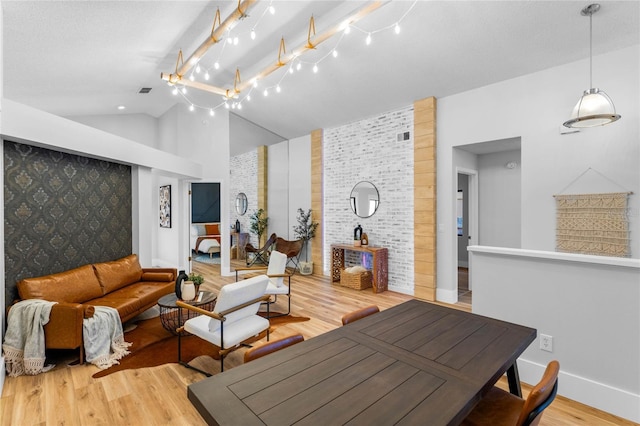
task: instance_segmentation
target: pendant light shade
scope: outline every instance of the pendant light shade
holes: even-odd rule
[[[597,88],[585,90],[583,95],[579,100],[574,108],[570,119],[565,122],[564,126],[572,128],[584,128],[605,125],[614,122],[621,118],[620,114],[616,114],[615,107],[609,96],[604,92]]]
[[[605,125],[618,120],[621,116],[617,114],[612,100],[605,92],[597,88],[592,88],[584,91],[582,96],[578,101],[572,112],[570,119],[563,123],[564,126],[570,128],[585,128]],[[592,85],[592,15],[600,9],[600,4],[592,4],[582,9],[581,14],[590,18],[590,85]]]

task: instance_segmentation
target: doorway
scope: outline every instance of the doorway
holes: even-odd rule
[[[520,248],[520,206],[521,180],[520,176],[521,164],[521,137],[508,138],[453,147],[453,174],[452,178],[453,218],[455,224],[458,219],[458,198],[461,198],[462,236],[453,233],[453,261],[448,268],[453,286],[451,297],[454,298],[464,291],[464,287],[459,288],[458,282],[466,278],[464,272],[468,278],[468,291],[473,292],[473,256],[466,258],[466,272],[463,268],[460,278],[458,267],[464,268],[465,257],[458,262],[458,253],[467,253],[467,247],[473,245]],[[462,196],[458,196],[458,189],[462,189]],[[468,228],[463,227],[466,221]]]
[[[222,239],[220,186],[219,182],[190,183],[189,221],[190,245],[190,253],[189,258],[191,262],[196,261],[202,263],[219,265],[221,261]]]
[[[458,168],[456,170],[457,179],[456,202],[456,250],[457,256],[456,269],[454,275],[456,282],[456,286],[458,303],[471,305],[472,301],[472,283],[470,277],[469,270],[470,266],[467,246],[477,244],[478,204],[478,171],[470,169]]]

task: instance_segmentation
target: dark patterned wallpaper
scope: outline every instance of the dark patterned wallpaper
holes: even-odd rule
[[[86,264],[117,259],[132,253],[132,208],[131,167],[127,166],[27,145],[4,141],[4,193],[5,295],[6,305],[10,304],[18,297],[16,283],[23,278],[39,276],[71,269]]]

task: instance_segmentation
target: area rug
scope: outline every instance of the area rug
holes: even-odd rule
[[[125,341],[133,343],[129,349],[131,353],[120,360],[119,364],[93,374],[92,378],[100,378],[118,371],[156,366],[168,363],[177,363],[178,357],[178,337],[163,328],[159,317],[139,321],[134,329],[125,333]],[[188,362],[199,356],[205,355],[218,360],[217,347],[197,337],[189,335],[182,337],[182,360]],[[309,317],[299,317],[288,315],[270,319],[271,330],[280,325],[288,323],[307,321]],[[254,341],[263,338],[265,334],[255,337]]]
[[[213,264],[218,265],[221,263],[220,259],[220,255],[219,253],[215,253],[210,256],[209,254],[205,254],[199,253],[193,258],[194,261],[207,264]]]

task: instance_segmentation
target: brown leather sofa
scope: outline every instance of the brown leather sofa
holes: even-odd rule
[[[83,342],[82,338],[83,318],[92,316],[96,305],[116,308],[123,323],[157,304],[159,298],[174,291],[174,285],[177,275],[176,269],[168,268],[141,268],[137,255],[133,254],[114,261],[87,265],[68,271],[40,277],[23,279],[16,285],[21,299],[40,299],[57,302],[51,309],[50,321],[44,326],[46,349],[80,349],[80,359],[83,360]]]

